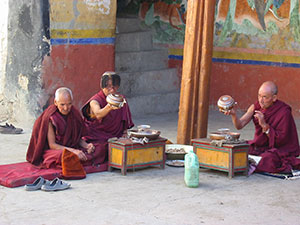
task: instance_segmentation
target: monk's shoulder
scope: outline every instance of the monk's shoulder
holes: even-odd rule
[[[280,111],[283,111],[287,113],[288,112],[292,113],[291,112],[292,110],[291,106],[286,103],[282,101],[279,100],[277,101],[278,105],[278,109],[279,107]]]

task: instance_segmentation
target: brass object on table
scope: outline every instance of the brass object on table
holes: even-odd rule
[[[240,133],[234,132],[229,132],[225,133],[219,132],[212,132],[209,134],[209,138],[212,140],[238,140],[240,136]]]

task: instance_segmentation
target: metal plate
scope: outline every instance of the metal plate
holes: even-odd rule
[[[159,137],[160,133],[160,131],[154,130],[149,130],[146,132],[138,132],[138,130],[128,130],[128,132],[130,136],[130,137],[143,138],[145,137],[151,140],[157,139]]]
[[[184,167],[184,160],[166,160],[166,165],[174,167]]]

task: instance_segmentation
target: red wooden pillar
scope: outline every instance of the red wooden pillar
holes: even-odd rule
[[[207,133],[208,114],[209,104],[209,93],[210,79],[212,55],[213,43],[214,18],[215,4],[215,0],[189,0],[188,3],[186,28],[185,33],[184,53],[180,100],[178,126],[177,139],[177,143],[182,144],[190,144],[191,139],[206,137]]]

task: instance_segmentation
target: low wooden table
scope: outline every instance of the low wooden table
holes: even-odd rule
[[[199,139],[192,139],[192,143],[194,152],[198,157],[199,161],[199,167],[205,168],[228,172],[229,178],[232,178],[236,172],[244,172],[245,175],[248,175],[248,150],[249,146],[247,143],[237,144],[223,144],[222,147],[215,146],[210,144],[212,140],[204,138]]]
[[[109,140],[109,149],[108,153],[109,159],[108,169],[110,172],[114,168],[121,169],[122,175],[126,175],[127,170],[137,168],[147,167],[155,165],[159,165],[163,170],[165,166],[165,143],[167,139],[159,137],[158,139],[152,140],[145,144],[135,143],[132,142],[131,139],[125,138],[120,138],[116,140]]]

